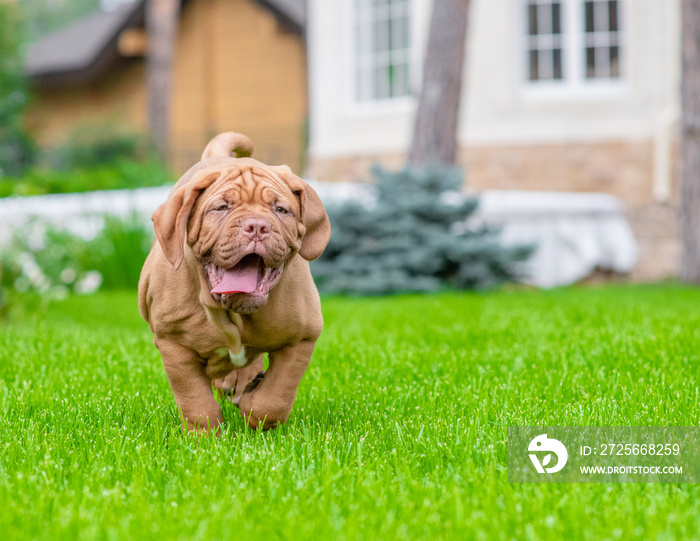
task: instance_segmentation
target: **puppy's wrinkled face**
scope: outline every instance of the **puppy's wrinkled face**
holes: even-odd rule
[[[212,296],[223,308],[243,314],[255,312],[267,302],[270,290],[276,286],[282,275],[285,264],[300,247],[305,228],[300,221],[301,206],[299,199],[291,189],[272,169],[262,166],[249,166],[236,169],[224,174],[198,196],[189,218],[187,242],[200,266],[199,271]]]

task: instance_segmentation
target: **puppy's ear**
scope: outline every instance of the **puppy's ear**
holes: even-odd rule
[[[299,253],[303,258],[309,261],[315,260],[321,255],[329,241],[331,233],[331,225],[326,211],[318,195],[312,187],[297,176],[293,174],[290,168],[286,166],[279,166],[274,168],[279,173],[281,177],[290,187],[300,201],[301,215],[300,220],[303,225],[300,226],[300,235],[303,235],[302,243]]]
[[[173,266],[175,270],[179,268],[184,258],[184,245],[187,232],[188,220],[196,199],[201,192],[220,178],[221,172],[199,172],[186,182],[178,184],[169,197],[154,213],[152,218],[157,239],[167,259]]]
[[[303,222],[306,230],[299,253],[305,259],[309,261],[317,259],[322,253],[330,240],[331,232],[331,225],[326,211],[318,195],[312,187],[305,182],[301,181],[304,186],[303,193],[298,194],[302,203],[302,210]]]

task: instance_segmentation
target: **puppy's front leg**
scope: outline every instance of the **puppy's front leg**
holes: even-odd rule
[[[223,420],[220,404],[214,398],[211,385],[211,380],[205,373],[206,361],[194,352],[172,341],[157,339],[156,344],[161,354],[168,379],[181,415],[181,420],[185,429],[200,431],[217,430]]]
[[[258,428],[262,425],[263,430],[276,427],[278,423],[284,423],[287,419],[295,401],[298,386],[308,366],[315,344],[311,341],[306,341],[295,345],[283,348],[269,354],[270,361],[268,370],[259,386],[253,390],[242,395],[239,404],[241,412],[251,428]]]

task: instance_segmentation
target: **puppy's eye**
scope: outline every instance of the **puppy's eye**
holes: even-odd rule
[[[287,214],[289,211],[283,207],[279,206],[278,205],[275,209],[276,212],[280,214]]]
[[[220,211],[225,211],[229,210],[229,205],[225,203],[223,203],[221,204],[216,206],[211,209],[213,211],[217,211],[222,212]]]

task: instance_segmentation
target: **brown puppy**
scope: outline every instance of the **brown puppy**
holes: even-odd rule
[[[176,183],[167,201],[153,213],[156,240],[144,266],[139,285],[139,310],[151,328],[185,426],[192,430],[216,429],[222,421],[221,407],[212,393],[212,386],[231,395],[250,427],[267,429],[286,421],[294,403],[297,390],[323,326],[319,298],[307,262],[320,256],[330,237],[330,223],[318,195],[286,166],[270,167],[248,157],[253,145],[246,136],[230,132],[218,135],[207,146],[200,161]],[[262,376],[264,352],[269,354],[269,370]],[[231,158],[232,149],[239,158]]]

